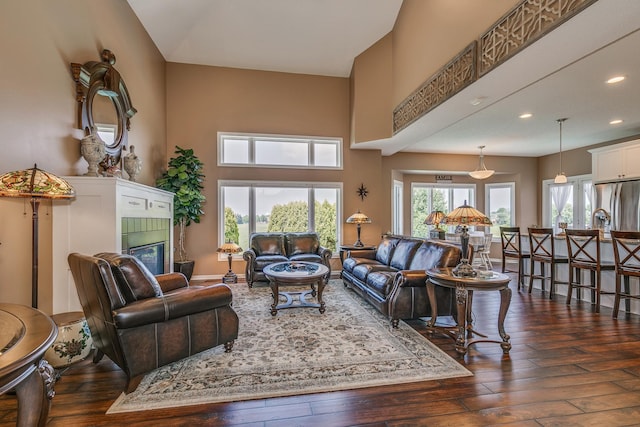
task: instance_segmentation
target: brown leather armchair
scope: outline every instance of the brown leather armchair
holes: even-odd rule
[[[214,284],[199,286],[190,286],[182,273],[173,273],[153,276],[139,260],[132,256],[113,253],[103,253],[93,256],[71,253],[68,259],[83,310],[97,351],[93,360],[96,364],[105,354],[111,359],[126,373],[128,378],[125,394],[135,390],[146,373],[154,369],[224,343],[226,352],[231,351],[234,341],[238,335],[238,318],[231,306],[232,300],[231,290],[224,284]]]

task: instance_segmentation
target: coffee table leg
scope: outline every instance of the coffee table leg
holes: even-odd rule
[[[461,284],[457,284],[456,289],[457,314],[458,330],[455,347],[457,352],[461,354],[465,354],[467,350],[466,347],[466,339],[465,337],[466,333],[467,303],[468,293],[466,287]]]
[[[318,282],[318,287],[317,298],[319,305],[320,303],[319,311],[321,314],[325,312],[325,304],[323,300],[323,292],[325,284],[324,280],[325,279],[321,278]]]
[[[279,300],[279,294],[278,285],[277,281],[273,280],[270,280],[269,284],[271,289],[273,298],[273,302],[271,306],[270,314],[274,317],[277,313],[277,307]]]
[[[508,287],[503,288],[505,289],[500,290],[501,301],[500,305],[498,321],[498,330],[503,342],[500,344],[504,354],[508,354],[512,346],[510,342],[510,336],[505,332],[504,325],[504,321],[509,308],[512,294],[512,290]]]

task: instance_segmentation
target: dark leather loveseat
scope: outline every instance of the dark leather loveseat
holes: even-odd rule
[[[331,250],[320,246],[318,234],[310,232],[287,233],[254,233],[250,236],[249,249],[244,252],[243,257],[246,262],[246,280],[250,289],[255,281],[268,281],[263,272],[264,267],[270,264],[289,261],[303,261],[319,263],[324,265],[330,270],[324,280],[328,282],[331,272],[330,260],[332,255]]]
[[[155,276],[137,259],[131,256],[114,253],[104,253],[93,256],[73,253],[68,256],[68,261],[75,283],[80,301],[97,351],[93,362],[98,362],[105,354],[125,372],[128,379],[125,389],[125,394],[135,390],[145,373],[167,364],[223,344],[229,352],[238,334],[239,319],[232,307],[232,294],[230,288],[221,284],[190,286],[182,273],[172,273]]]
[[[343,263],[342,277],[344,284],[358,293],[391,320],[393,327],[397,327],[399,319],[412,319],[432,315],[426,289],[426,270],[431,268],[456,266],[460,262],[461,251],[458,246],[438,240],[427,240],[390,235],[385,235],[376,249],[368,250],[351,250]],[[438,315],[448,316],[456,314],[455,293],[453,289],[436,287]]]

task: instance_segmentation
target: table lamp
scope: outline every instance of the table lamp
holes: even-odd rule
[[[242,252],[242,248],[234,242],[228,241],[218,248],[216,252],[228,254],[228,258],[229,270],[223,277],[222,282],[226,284],[227,283],[237,283],[237,275],[233,272],[232,267],[232,256],[237,253]]]
[[[478,274],[468,262],[468,247],[469,241],[468,226],[488,226],[492,225],[492,221],[481,212],[468,205],[466,199],[463,205],[455,209],[444,217],[442,223],[449,225],[461,226],[462,230],[460,240],[462,253],[460,262],[452,271],[455,276],[462,277],[474,277]]]
[[[75,192],[72,186],[65,180],[55,175],[40,169],[34,164],[33,168],[5,173],[4,175],[0,176],[0,196],[30,198],[30,202],[32,207],[32,308],[38,308],[38,210],[40,203],[40,199],[70,199],[75,197]]]
[[[430,232],[430,238],[434,238],[442,240],[446,239],[445,238],[445,229],[441,228],[440,224],[443,220],[445,216],[444,212],[439,210],[433,210],[427,217],[424,222],[425,224],[430,225],[436,226]]]
[[[362,213],[358,210],[357,212],[353,214],[348,218],[347,217],[346,223],[353,223],[357,224],[357,240],[354,244],[353,247],[363,247],[364,245],[360,239],[361,228],[361,224],[366,223],[371,223],[371,219],[366,215]]]

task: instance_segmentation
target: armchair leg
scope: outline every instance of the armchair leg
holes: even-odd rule
[[[139,375],[132,377],[128,378],[128,380],[125,389],[125,394],[128,394],[136,390],[136,389],[144,377],[144,374],[139,374]]]
[[[231,352],[234,344],[234,340],[233,340],[224,344],[225,350],[226,354],[227,353]]]
[[[95,365],[97,363],[103,358],[104,354],[101,350],[97,349],[96,349],[92,360]]]
[[[399,319],[393,319],[391,320],[392,326],[392,328],[398,328],[399,324]]]

